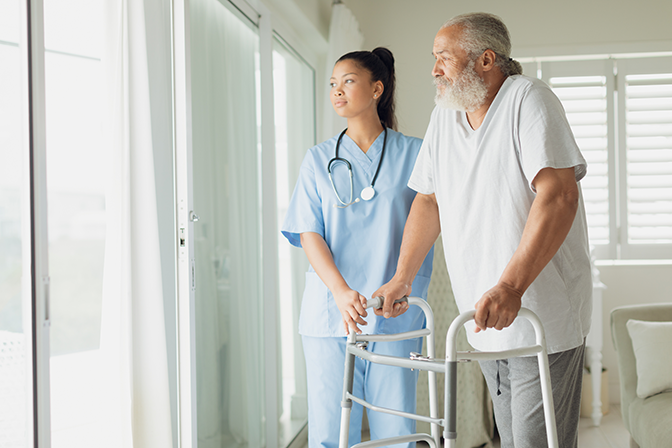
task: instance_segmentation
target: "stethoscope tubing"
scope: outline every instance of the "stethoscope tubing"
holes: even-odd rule
[[[353,201],[354,189],[354,181],[352,167],[351,163],[347,159],[339,157],[339,150],[341,141],[348,128],[347,128],[342,131],[337,140],[335,151],[335,157],[328,162],[327,169],[329,179],[333,190],[338,200],[342,204],[341,206],[334,204],[335,207],[341,208],[345,208],[359,201],[361,199],[357,198]],[[349,172],[350,182],[350,197],[348,202],[343,201],[338,193],[333,180],[331,170],[333,164],[340,162],[345,163]],[[379,174],[385,153],[387,136],[387,127],[384,126],[384,137],[383,146],[380,159],[374,176],[368,188],[373,189],[376,180]],[[373,196],[369,197],[364,200],[369,200]]]

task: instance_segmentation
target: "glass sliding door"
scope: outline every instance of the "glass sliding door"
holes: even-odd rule
[[[297,179],[301,163],[307,149],[315,144],[314,70],[289,46],[276,35],[273,42],[273,63],[276,166],[278,236]],[[279,424],[279,447],[287,446],[307,422],[307,406],[305,365],[300,336],[298,332],[298,321],[307,264],[307,260],[302,250],[294,248],[280,236],[278,248],[280,333],[281,385],[280,402],[282,407]]]
[[[30,244],[30,223],[25,218],[24,209],[29,208],[27,190],[29,181],[24,161],[28,147],[22,140],[22,114],[27,106],[22,97],[22,61],[20,43],[20,2],[16,0],[0,1],[0,161],[0,253],[0,448],[27,448],[32,440],[32,416],[31,327],[31,292],[29,279],[30,271],[25,267],[30,266],[26,249]]]
[[[262,283],[261,261],[259,103],[258,85],[259,36],[257,27],[225,2],[214,0],[192,0],[190,4],[191,116],[192,123],[193,235],[194,252],[192,264],[195,312],[196,403],[198,448],[264,447],[264,385]]]
[[[100,355],[100,332],[106,228],[105,203],[105,169],[103,147],[100,140],[102,120],[102,72],[101,68],[102,32],[102,0],[44,0],[45,34],[45,72],[47,143],[47,192],[49,204],[49,265],[51,280],[51,385],[52,447],[74,448],[90,446],[100,429],[97,422],[101,388]]]

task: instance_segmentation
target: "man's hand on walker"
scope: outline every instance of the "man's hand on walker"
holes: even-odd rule
[[[378,309],[374,309],[374,313],[379,316],[383,316],[386,318],[391,318],[396,317],[404,313],[408,310],[409,306],[407,302],[398,303],[394,304],[395,301],[405,296],[409,296],[411,292],[411,286],[402,282],[397,281],[393,278],[391,281],[384,285],[375,292],[371,297],[384,297],[384,303],[382,308]]]
[[[522,293],[507,285],[500,283],[486,292],[475,305],[476,312],[474,318],[476,325],[475,332],[485,331],[488,328],[494,328],[500,330],[511,325],[515,319],[521,307],[521,303]]]

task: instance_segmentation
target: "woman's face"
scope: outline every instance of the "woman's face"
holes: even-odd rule
[[[364,113],[377,113],[376,110],[377,101],[382,93],[383,89],[382,81],[372,82],[369,71],[360,67],[353,60],[344,60],[337,63],[334,67],[330,81],[330,97],[333,107],[340,117],[352,118]]]

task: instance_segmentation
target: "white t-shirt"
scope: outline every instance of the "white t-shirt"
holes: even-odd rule
[[[408,185],[419,193],[436,195],[439,211],[446,261],[454,293],[460,312],[470,310],[486,291],[495,286],[519,244],[535,194],[532,182],[539,171],[547,167],[559,169],[574,167],[577,182],[586,175],[586,163],[576,144],[561,103],[546,84],[537,79],[518,75],[507,78],[490,107],[482,124],[476,131],[471,128],[464,112],[436,107]],[[549,354],[580,346],[589,331],[592,306],[592,286],[587,228],[582,196],[576,216],[565,242],[523,296],[522,305],[537,313],[544,326]],[[501,331],[492,329],[475,334],[473,321],[466,326],[469,342],[474,348],[484,351],[509,349],[526,345],[534,345],[534,332],[527,319],[517,319],[511,326]]]

